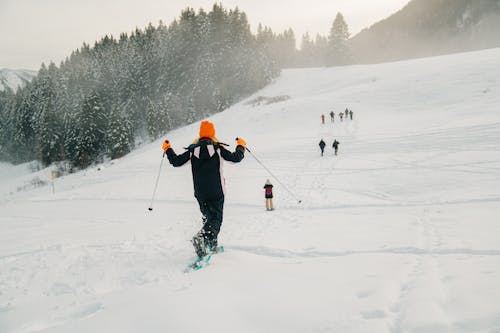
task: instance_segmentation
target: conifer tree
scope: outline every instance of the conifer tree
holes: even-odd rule
[[[80,112],[77,116],[78,127],[76,133],[76,137],[74,151],[74,162],[76,166],[82,167],[86,167],[96,160],[104,152],[104,130],[106,127],[102,104],[96,92],[92,91],[88,96],[84,98]]]
[[[131,121],[128,117],[121,114],[120,110],[116,107],[112,107],[109,114],[107,129],[105,133],[106,150],[110,159],[115,159],[121,157],[130,152],[133,147],[133,130]]]
[[[0,91],[0,160],[7,160],[11,159],[10,150],[11,152],[12,146],[13,128],[11,111],[13,107],[12,104],[14,97],[14,93],[8,86],[7,89],[3,91]]]
[[[348,63],[350,59],[349,51],[347,41],[349,39],[350,35],[347,23],[346,23],[342,14],[338,13],[332,25],[328,38],[328,43],[327,64],[328,66],[335,65],[344,65]]]

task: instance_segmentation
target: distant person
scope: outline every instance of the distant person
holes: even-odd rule
[[[335,114],[332,110],[330,113],[331,120],[332,124],[334,122],[334,118]]]
[[[321,150],[321,155],[322,157],[324,153],[324,149],[326,145],[326,144],[322,138],[319,143],[319,146]]]
[[[334,150],[334,154],[337,155],[338,150],[339,142],[335,139],[332,145],[332,146]]]
[[[273,205],[273,189],[272,191],[273,186],[268,178],[264,186],[265,192],[266,211],[270,211],[274,210]]]
[[[322,124],[325,124],[325,116],[323,113],[321,116]]]
[[[349,111],[350,117],[351,121],[353,118],[353,111],[351,110]]]
[[[345,118],[347,119],[349,111],[346,107],[345,112]]]
[[[340,111],[339,116],[342,123],[343,119],[344,113],[342,112],[341,113]]]

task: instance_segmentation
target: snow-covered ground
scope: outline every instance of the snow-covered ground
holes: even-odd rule
[[[251,150],[293,194],[272,179],[249,153],[240,164],[225,164],[227,191],[224,220],[220,240],[227,252],[215,255],[207,268],[186,274],[182,271],[195,256],[189,240],[200,227],[200,215],[193,195],[190,166],[175,169],[164,162],[153,212],[148,211],[155,179],[162,160],[161,140],[111,163],[55,180],[53,195],[50,186],[29,187],[34,177],[49,181],[49,169],[32,174],[3,164],[0,168],[0,333],[52,332],[392,332],[500,332],[500,49],[486,51],[387,64],[324,69],[286,70],[276,82],[227,111],[212,117],[219,138],[233,145],[236,135],[245,138]],[[167,137],[179,152],[196,137],[199,123],[168,133]],[[262,186],[268,177],[274,182],[276,211],[265,212]],[[328,112],[352,108],[355,120],[330,123]],[[258,96],[273,97],[288,95],[273,104],[252,103]],[[322,137],[328,146],[325,156],[320,157],[318,142]],[[331,145],[334,138],[340,141],[339,156],[333,156]],[[324,113],[328,123],[321,125],[320,114]]]

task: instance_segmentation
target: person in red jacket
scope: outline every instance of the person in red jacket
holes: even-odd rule
[[[269,211],[270,211],[274,210],[273,205],[273,200],[272,202],[273,196],[273,189],[272,191],[273,186],[270,181],[268,178],[264,186],[265,192],[266,210]]]
[[[202,216],[203,226],[201,230],[193,237],[192,241],[196,254],[201,258],[209,253],[217,250],[218,238],[223,218],[223,211],[225,191],[225,180],[222,173],[222,164],[223,160],[238,163],[244,158],[244,154],[246,147],[246,142],[240,138],[236,139],[236,148],[234,152],[231,152],[224,147],[225,144],[221,144],[215,136],[215,129],[213,124],[208,121],[203,121],[200,126],[199,137],[191,145],[187,147],[185,152],[179,155],[174,152],[169,141],[165,140],[162,147],[168,158],[171,165],[175,167],[179,167],[190,161],[192,171],[194,190],[194,195],[198,202]]]

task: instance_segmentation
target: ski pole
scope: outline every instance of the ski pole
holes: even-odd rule
[[[159,180],[160,175],[163,162],[164,161],[165,153],[163,153],[159,169],[155,184],[153,193],[150,206],[149,206],[148,210],[151,211],[153,210],[153,203]]]
[[[291,196],[295,198],[300,205],[301,201],[301,200],[297,198],[297,197],[292,191],[288,189],[288,187],[279,180],[263,163],[254,155],[250,149],[246,148],[246,149],[257,162],[281,185],[287,191],[291,194]]]

